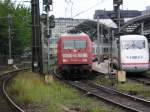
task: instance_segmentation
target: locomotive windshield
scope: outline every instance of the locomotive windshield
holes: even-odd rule
[[[63,46],[64,49],[85,49],[86,48],[86,44],[87,44],[86,40],[65,40]]]
[[[125,49],[144,49],[145,47],[145,40],[126,40],[122,42],[122,48]]]

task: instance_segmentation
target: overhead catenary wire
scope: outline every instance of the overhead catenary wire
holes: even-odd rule
[[[100,2],[98,1],[97,3],[90,7],[74,15],[73,18],[85,13],[89,11],[94,8],[100,4],[101,4],[107,1],[108,0],[101,0]]]

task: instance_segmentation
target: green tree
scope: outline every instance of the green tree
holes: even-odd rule
[[[22,5],[20,5],[14,6],[16,5],[10,2],[12,1],[8,0],[4,0],[3,2],[0,2],[0,55],[8,55],[8,20],[7,18],[9,13],[12,17],[12,36],[12,51],[13,55],[18,55],[22,54],[22,53],[25,48],[30,46],[31,42],[31,10],[28,8]]]

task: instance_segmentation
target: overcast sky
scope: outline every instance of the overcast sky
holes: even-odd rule
[[[112,10],[113,8],[113,0],[71,0],[73,3],[69,2],[70,0],[53,0],[53,11],[50,12],[50,14],[54,14],[56,18],[57,17],[67,17],[80,18],[89,19],[93,19],[93,17],[95,10],[104,10],[102,9],[108,10]],[[132,10],[145,10],[146,6],[150,6],[150,0],[123,0],[123,6],[121,6],[121,9],[127,10],[125,9]],[[31,1],[29,0],[14,0],[12,1],[16,1],[16,3],[24,4],[28,6],[30,6],[30,3],[24,2],[22,1]],[[42,0],[40,0],[40,4],[41,14],[43,9],[42,4]],[[72,6],[72,10],[71,12],[71,8]],[[71,13],[72,11],[72,15]]]

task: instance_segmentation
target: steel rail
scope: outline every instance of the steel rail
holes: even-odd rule
[[[118,106],[127,110],[129,110],[133,112],[140,112],[138,111],[137,111],[132,108],[132,109],[125,106],[121,105],[120,104],[115,102],[111,100],[106,99],[106,98],[95,94],[90,91],[89,91],[84,87],[83,87],[79,84],[75,84],[79,82],[80,81],[64,81],[60,80],[63,78],[59,77],[59,76],[56,70],[57,69],[54,69],[54,73],[56,77],[58,80],[63,82],[64,84],[64,82],[78,89],[79,90],[84,91],[82,92],[86,92],[86,95],[90,96],[90,95],[98,98],[106,102],[117,105]]]
[[[150,101],[148,101],[144,99],[139,98],[131,95],[125,94],[127,93],[122,93],[119,91],[115,90],[111,88],[106,87],[101,85],[96,84],[89,81],[90,82],[86,81],[66,81],[64,82],[78,89],[84,91],[82,92],[86,92],[87,95],[96,97],[102,100],[112,104],[115,105],[116,105],[126,110],[133,112],[149,112],[150,105]],[[114,99],[112,99],[108,96],[112,95],[112,98],[113,98],[113,94],[114,96],[114,97],[119,98],[117,97],[121,97],[120,100],[120,101],[123,100],[128,99],[126,100],[130,102],[125,102],[125,104],[114,100]],[[137,110],[134,106],[130,105],[131,104],[132,104],[142,106],[144,107],[145,104],[146,108],[146,111],[145,108],[142,108],[142,110],[138,108]],[[57,73],[55,69],[54,72],[54,73],[56,77],[60,79],[59,75]],[[106,97],[100,94],[102,93],[104,93],[102,92],[107,93]],[[97,94],[96,91],[99,91]],[[126,104],[126,103],[130,103],[130,104]],[[134,103],[135,101],[135,104]]]
[[[150,77],[144,76],[139,77],[137,78],[138,77],[134,78],[128,78],[132,80],[133,80],[137,82],[139,82],[145,85],[148,85],[149,87],[150,83]]]
[[[14,72],[15,73],[26,70],[31,69],[29,68],[22,68],[24,69],[20,69],[7,72],[1,75],[1,77],[5,77],[7,75],[6,79],[4,81],[3,79],[3,84],[2,88],[3,86],[2,90],[3,88],[3,93],[6,98],[15,109],[20,112],[26,112],[12,100],[6,91],[5,87],[10,79],[12,79],[15,75],[16,77],[16,73],[14,76]],[[10,74],[11,74],[11,75],[10,76]],[[12,74],[13,74],[13,75],[12,76]],[[8,78],[8,76],[9,76],[9,77]]]
[[[111,88],[101,85],[96,84],[91,82],[87,82],[90,84],[96,87],[104,89],[117,94],[123,96],[124,96],[128,98],[130,98],[137,101],[142,102],[148,105],[150,105],[150,101],[137,97],[135,97],[135,96],[124,93],[121,92]]]
[[[74,81],[68,81],[68,85],[69,84],[85,92],[87,92],[87,95],[90,95],[98,98],[110,103],[118,106],[124,109],[132,112],[148,112],[150,111],[145,111],[145,109],[144,107],[144,111],[142,110],[141,110],[134,108],[131,106],[123,104],[122,103],[118,101],[118,102],[113,99],[111,99],[110,100],[110,95],[112,95],[111,97],[113,97],[113,95],[117,95],[118,95],[119,98],[118,92],[117,94],[114,90],[112,92],[111,90],[113,89],[109,89],[109,90],[104,87],[105,88],[102,88],[104,90],[99,90],[100,88],[101,87],[99,87],[95,89],[95,87],[90,86],[92,85],[86,84],[84,83],[86,82]],[[149,101],[144,100],[134,97],[133,97],[129,95],[127,95],[126,98],[130,101],[130,98],[132,102],[130,103],[136,102],[134,103],[138,102],[142,105],[140,106],[143,106],[146,104],[148,108],[150,103],[149,102]],[[103,95],[101,95],[101,93],[105,93],[104,94],[107,93],[106,97]],[[129,103],[129,102],[125,102],[128,103]],[[120,92],[119,94],[121,94]],[[125,94],[124,95],[125,97]],[[144,105],[143,104],[144,102]]]

